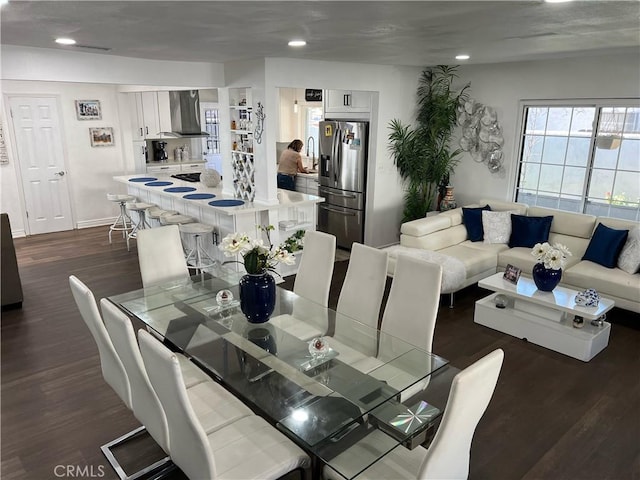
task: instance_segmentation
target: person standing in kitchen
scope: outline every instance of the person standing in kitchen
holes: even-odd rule
[[[277,178],[277,184],[278,188],[296,191],[295,190],[295,178],[298,173],[308,173],[302,162],[302,158],[300,152],[303,147],[303,142],[299,139],[295,139],[288,145],[287,149],[283,151],[280,157],[279,162]]]

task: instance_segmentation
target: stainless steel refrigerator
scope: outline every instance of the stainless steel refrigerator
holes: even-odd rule
[[[319,175],[320,184],[319,193],[326,201],[318,205],[318,230],[335,235],[338,247],[350,249],[353,242],[363,243],[366,200],[365,196],[367,161],[368,122],[352,121],[334,121],[329,120],[319,122],[319,154],[320,158]]]

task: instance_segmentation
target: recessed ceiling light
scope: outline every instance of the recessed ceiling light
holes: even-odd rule
[[[55,41],[56,43],[64,45],[72,45],[76,44],[76,41],[70,38],[57,38]]]
[[[306,41],[302,40],[292,40],[288,42],[288,45],[294,47],[299,47],[304,46],[306,45]]]
[[[5,5],[9,3],[9,0],[0,0],[0,6],[1,6]]]
[[[455,57],[456,60],[467,60],[471,57],[469,55],[465,54],[460,54]]]

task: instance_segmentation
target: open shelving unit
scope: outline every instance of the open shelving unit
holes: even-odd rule
[[[237,198],[249,201],[253,201],[255,197],[255,174],[253,128],[251,93],[251,88],[231,88],[230,93],[230,129],[232,146],[231,150],[234,188],[234,193]]]

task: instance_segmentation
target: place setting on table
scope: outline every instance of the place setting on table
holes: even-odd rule
[[[140,183],[144,183],[145,186],[158,187],[169,187],[162,190],[167,193],[187,193],[181,197],[188,200],[211,200],[213,201],[208,202],[208,205],[216,207],[233,207],[245,205],[245,201],[234,198],[212,200],[217,197],[215,194],[202,192],[197,192],[197,188],[186,186],[179,186],[171,187],[173,182],[165,180],[160,180],[156,177],[136,177],[128,180],[129,182]]]

